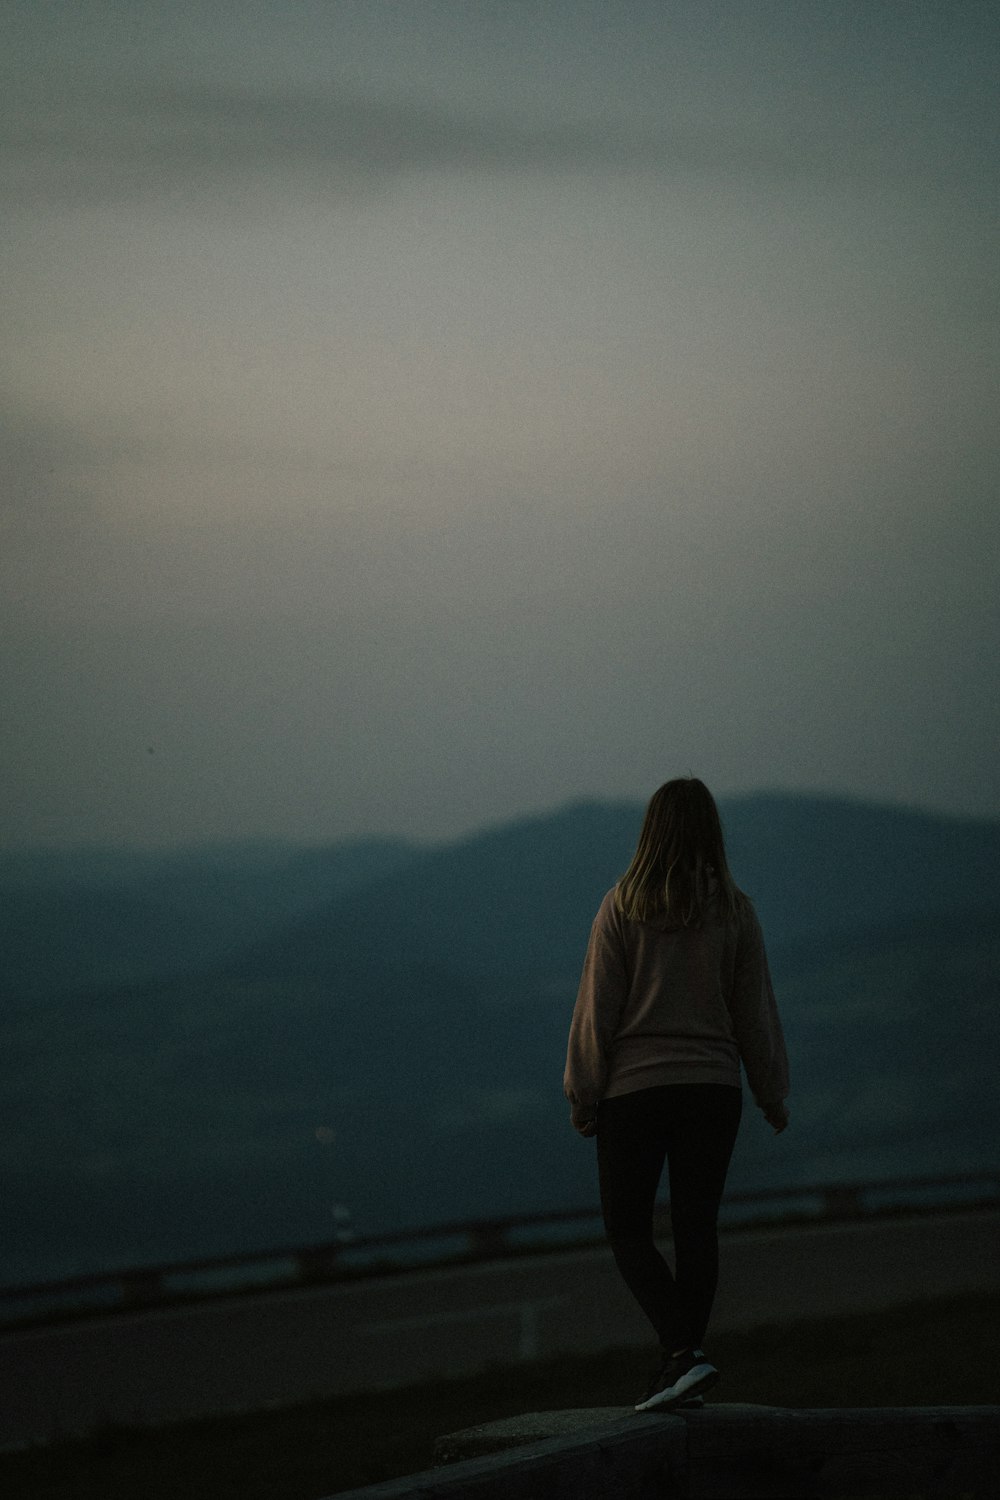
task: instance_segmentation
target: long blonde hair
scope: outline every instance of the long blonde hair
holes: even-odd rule
[[[692,777],[670,779],[654,793],[647,807],[636,851],[629,866],[615,887],[615,906],[628,919],[642,921],[665,917],[671,924],[700,927],[710,900],[717,896],[721,915],[735,920],[748,899],[734,884],[726,858],[722,826],[714,799],[702,780]]]

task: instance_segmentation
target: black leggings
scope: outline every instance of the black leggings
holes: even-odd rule
[[[597,1150],[602,1211],[609,1242],[621,1275],[652,1325],[666,1354],[685,1347],[699,1347],[704,1339],[718,1279],[717,1214],[741,1116],[742,1093],[739,1087],[719,1084],[676,1084],[645,1089],[601,1101],[597,1117]],[[665,1159],[668,1165],[670,1206],[675,1257],[674,1275],[653,1243],[653,1215],[655,1199]]]

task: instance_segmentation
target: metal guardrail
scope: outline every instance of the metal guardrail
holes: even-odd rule
[[[452,1222],[361,1237],[344,1230],[328,1242],[197,1258],[186,1261],[124,1268],[28,1284],[0,1286],[0,1327],[160,1305],[199,1297],[305,1284],[351,1276],[418,1269],[436,1261],[482,1261],[520,1253],[570,1247],[575,1239],[559,1232],[578,1224],[577,1243],[599,1237],[601,1215],[595,1206],[583,1208]],[[762,1223],[851,1221],[899,1211],[932,1211],[1000,1205],[1000,1170],[988,1172],[883,1179],[759,1189],[724,1196],[719,1223],[723,1231]],[[669,1231],[669,1204],[658,1210],[658,1228]]]

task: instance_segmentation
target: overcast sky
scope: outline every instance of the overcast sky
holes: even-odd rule
[[[2,842],[148,844],[267,835],[317,840],[386,832],[435,840],[582,797],[646,797],[663,778],[692,770],[723,796],[764,788],[824,790],[974,815],[1000,816],[998,555],[997,7],[974,0],[604,0],[7,0],[1,83],[3,146]]]

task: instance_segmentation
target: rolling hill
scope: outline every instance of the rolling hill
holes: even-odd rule
[[[261,932],[280,930],[304,911],[337,898],[353,886],[402,867],[417,851],[403,841],[365,840],[324,848],[307,849],[267,842],[154,852],[105,849],[0,851],[0,993],[6,1005],[32,1004],[79,992],[186,973],[240,951]]]

